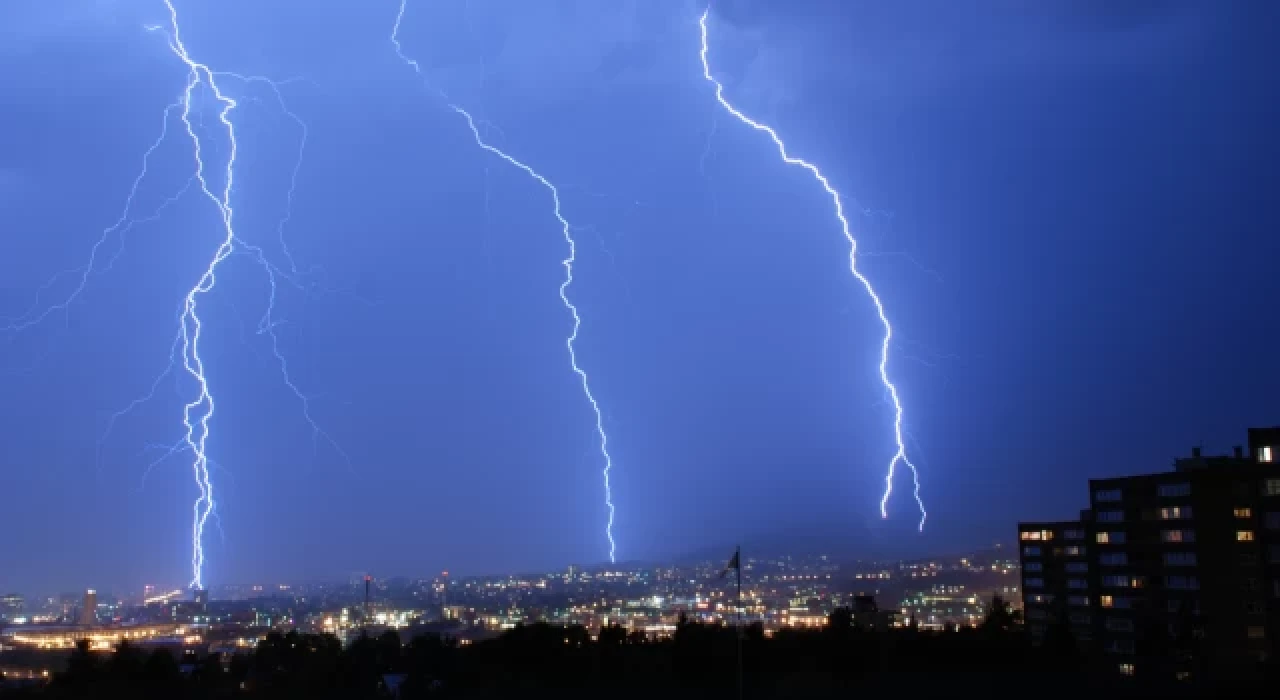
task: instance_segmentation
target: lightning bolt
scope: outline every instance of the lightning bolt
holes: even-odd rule
[[[182,437],[147,466],[147,472],[174,454],[189,454],[198,496],[192,506],[190,587],[204,588],[205,532],[211,518],[219,525],[208,445],[215,404],[200,347],[204,329],[200,313],[200,300],[216,287],[219,267],[235,253],[246,255],[264,269],[270,293],[256,332],[268,337],[285,385],[297,396],[315,441],[325,438],[350,466],[350,457],[312,418],[311,399],[302,393],[293,378],[275,330],[284,322],[275,318],[279,280],[307,291],[295,277],[301,274],[285,239],[285,230],[290,218],[307,136],[307,124],[288,109],[279,86],[283,84],[263,77],[216,71],[192,57],[183,41],[175,0],[162,0],[169,22],[145,27],[166,36],[170,50],[188,70],[179,98],[163,110],[160,134],[143,153],[141,170],[132,181],[121,216],[97,237],[83,266],[56,274],[37,291],[35,303],[22,314],[0,325],[0,334],[11,335],[34,327],[56,313],[66,313],[84,293],[93,275],[108,272],[124,250],[128,231],[140,224],[157,220],[167,208],[195,187],[218,211],[221,228],[220,240],[194,284],[183,296],[166,368],[150,383],[149,390],[112,415],[98,443],[99,452],[119,420],[155,397],[161,383],[180,369],[195,382],[196,393],[182,403]],[[263,83],[271,89],[284,115],[295,122],[301,131],[298,158],[292,169],[285,210],[276,227],[279,248],[287,262],[287,270],[271,264],[262,248],[243,241],[236,232],[231,202],[239,144],[232,115],[240,104],[218,84],[221,78],[250,84]],[[154,154],[170,137],[175,118],[189,140],[194,167],[184,186],[164,200],[150,215],[140,216],[135,210],[139,188],[147,178]],[[207,93],[217,105],[217,123],[228,143],[224,163],[206,163],[206,148],[194,118],[200,113],[193,100]],[[53,303],[42,300],[61,278],[74,274],[76,280],[70,291]],[[119,239],[114,255],[107,252],[110,241]]]
[[[863,287],[872,301],[884,330],[881,344],[878,370],[881,381],[891,399],[894,410],[893,432],[896,450],[888,465],[880,508],[882,518],[888,518],[887,504],[891,495],[897,466],[901,463],[911,470],[914,486],[914,496],[921,514],[918,529],[922,532],[928,515],[920,495],[920,484],[918,470],[908,457],[903,432],[903,408],[898,389],[889,376],[888,369],[889,352],[893,331],[883,303],[870,281],[857,267],[857,240],[851,232],[851,226],[846,215],[841,196],[818,167],[807,161],[790,155],[784,142],[774,129],[749,117],[731,104],[724,96],[724,87],[712,74],[709,63],[708,18],[710,11],[709,6],[701,15],[699,21],[701,40],[700,55],[703,78],[714,87],[716,101],[731,115],[744,124],[767,135],[777,148],[780,157],[786,164],[806,169],[830,196],[843,234],[850,246],[849,267],[851,273]]]
[[[180,321],[180,354],[183,368],[196,383],[198,390],[196,397],[183,406],[183,422],[186,428],[183,440],[193,456],[192,469],[200,493],[193,506],[192,539],[192,576],[189,587],[202,588],[205,557],[203,545],[204,529],[216,505],[213,483],[210,478],[207,444],[215,405],[200,353],[200,343],[203,325],[198,313],[198,299],[215,288],[217,268],[235,251],[236,236],[233,221],[234,211],[230,203],[238,148],[235,128],[230,116],[238,102],[221,91],[212,69],[191,57],[181,37],[178,15],[172,0],[164,0],[170,16],[169,43],[171,50],[188,68],[188,77],[181,101],[181,120],[191,141],[196,165],[195,174],[200,190],[218,210],[222,224],[223,236],[204,272],[185,296]],[[225,129],[229,148],[223,174],[223,188],[216,194],[208,181],[203,154],[203,143],[191,121],[193,90],[202,85],[206,86],[219,106],[218,120]]]
[[[565,342],[572,370],[580,379],[583,392],[593,411],[600,451],[605,463],[602,472],[608,517],[605,532],[609,547],[610,563],[616,562],[616,543],[613,533],[615,510],[611,488],[611,476],[613,460],[608,450],[608,438],[603,423],[602,409],[591,390],[588,374],[579,364],[574,345],[581,327],[581,316],[567,294],[573,280],[573,266],[576,261],[576,244],[570,223],[563,214],[560,193],[556,186],[532,167],[487,142],[477,127],[477,121],[468,111],[452,102],[440,90],[432,88],[444,101],[450,109],[464,119],[478,147],[526,174],[549,192],[553,205],[553,214],[560,225],[562,234],[568,248],[567,256],[562,261],[566,275],[559,288],[559,297],[573,319],[571,331]],[[390,37],[396,55],[426,83],[420,63],[404,53],[398,37],[408,0],[400,0],[399,8]]]
[[[198,388],[196,397],[183,406],[183,422],[186,429],[182,442],[192,455],[192,469],[200,493],[193,506],[192,537],[192,588],[203,588],[204,550],[203,545],[205,528],[216,507],[207,446],[215,405],[199,349],[203,325],[198,313],[198,299],[215,288],[218,267],[240,247],[260,265],[266,274],[270,289],[265,311],[258,324],[258,333],[269,337],[284,383],[300,401],[304,418],[312,428],[314,440],[325,439],[350,466],[350,457],[316,422],[311,413],[311,399],[302,393],[293,379],[275,331],[281,323],[274,317],[279,278],[301,287],[294,278],[270,263],[261,247],[246,243],[237,234],[233,223],[234,211],[230,201],[239,146],[231,114],[239,104],[218,85],[218,77],[228,77],[248,83],[264,83],[270,87],[284,113],[300,127],[301,135],[298,158],[292,169],[285,213],[276,225],[279,244],[293,274],[299,272],[283,233],[292,213],[293,200],[307,136],[306,124],[287,108],[278,83],[263,77],[216,71],[192,58],[181,37],[177,11],[172,0],[163,0],[170,17],[169,47],[188,69],[188,79],[181,100],[181,120],[191,141],[196,168],[195,178],[202,193],[217,209],[222,223],[223,235],[204,272],[185,296],[180,317],[179,350],[183,368],[195,381]],[[229,148],[222,174],[223,187],[215,192],[206,177],[202,143],[190,119],[194,90],[203,85],[219,105],[218,120],[225,130]]]
[[[57,312],[66,312],[85,290],[98,264],[99,256],[113,235],[121,241],[118,251],[123,250],[127,233],[137,225],[157,220],[165,208],[175,202],[187,191],[187,187],[182,188],[178,193],[166,199],[151,215],[138,219],[133,218],[133,209],[139,188],[147,176],[153,154],[166,140],[173,112],[181,107],[180,102],[168,105],[163,112],[160,134],[144,152],[141,168],[131,184],[123,210],[117,220],[110,226],[103,230],[91,248],[88,260],[82,267],[57,273],[37,291],[36,298],[26,312],[10,320],[4,327],[6,334],[12,335],[36,326]],[[63,277],[69,275],[79,276],[76,284],[62,300],[47,306],[41,305],[41,297]],[[107,262],[106,268],[113,264],[118,253]]]

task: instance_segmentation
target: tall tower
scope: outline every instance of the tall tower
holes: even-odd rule
[[[370,605],[370,587],[372,579],[371,575],[366,574],[364,578],[364,615],[366,622],[372,617],[372,613]]]
[[[82,606],[79,617],[79,624],[87,626],[91,626],[97,623],[96,611],[97,603],[96,590],[92,589],[88,589],[84,594]]]

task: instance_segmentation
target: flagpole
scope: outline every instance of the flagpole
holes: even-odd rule
[[[735,559],[738,564],[736,568],[737,580],[737,653],[738,699],[742,700],[744,691],[743,672],[742,641],[743,637],[742,620],[743,605],[742,594],[742,570],[741,549],[740,545],[736,548]]]

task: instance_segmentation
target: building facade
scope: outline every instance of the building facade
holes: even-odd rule
[[[1044,643],[1053,629],[1069,629],[1076,642],[1089,643],[1093,637],[1090,593],[1091,551],[1091,535],[1085,519],[1071,521],[1024,523],[1019,525],[1024,616],[1027,630],[1036,644]]]
[[[1019,524],[1026,624],[1034,643],[1044,643],[1052,630],[1070,630],[1071,636],[1125,673],[1148,671],[1187,677],[1204,670],[1250,667],[1276,653],[1280,630],[1280,462],[1280,428],[1250,430],[1248,452],[1242,447],[1225,456],[1206,456],[1194,448],[1190,457],[1177,459],[1171,472],[1089,480],[1090,507],[1075,521]]]
[[[97,595],[95,590],[90,589],[85,592],[79,613],[78,620],[79,624],[86,626],[97,625]]]

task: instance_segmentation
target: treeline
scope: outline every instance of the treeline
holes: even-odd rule
[[[902,697],[979,695],[983,697],[1148,697],[1219,697],[1220,690],[1162,678],[1121,676],[1114,656],[1101,663],[1077,652],[1073,639],[1057,636],[1037,648],[1029,644],[1015,618],[1000,608],[980,627],[938,633],[911,629],[860,630],[849,611],[836,611],[823,629],[784,629],[767,638],[758,624],[743,630],[681,621],[671,639],[654,642],[615,626],[601,630],[596,640],[583,627],[519,626],[495,638],[466,645],[438,636],[417,637],[404,644],[395,632],[357,639],[345,649],[334,636],[272,633],[252,652],[224,661],[215,656],[177,660],[164,649],[149,653],[125,644],[110,654],[95,654],[82,647],[72,654],[65,669],[45,687],[7,691],[3,697],[179,699],[230,698],[497,698],[552,697],[548,691],[579,697],[600,693],[612,698],[738,698],[740,674],[744,698],[829,698],[888,693]]]

